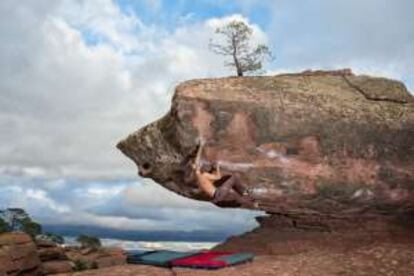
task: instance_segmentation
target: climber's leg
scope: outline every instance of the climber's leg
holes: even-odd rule
[[[238,176],[230,176],[225,180],[221,186],[217,188],[214,194],[213,198],[213,202],[216,203],[231,202],[235,202],[239,203],[239,205],[247,207],[254,208],[258,205],[249,197],[244,196],[248,188],[243,184],[241,182]]]
[[[237,207],[254,208],[258,208],[258,204],[254,201],[247,197],[241,195],[232,189],[230,190],[229,190],[225,196],[222,196],[219,189],[214,198],[213,201],[217,206],[224,207]]]
[[[213,196],[213,202],[217,202],[225,200],[229,195],[230,191],[234,190],[233,189],[234,179],[233,181],[232,176],[225,176],[218,182],[222,182],[222,184],[218,187],[216,189]]]
[[[235,191],[236,191],[241,195],[248,195],[248,186],[241,181],[240,177],[236,174],[235,174],[233,175],[232,176],[232,185]]]

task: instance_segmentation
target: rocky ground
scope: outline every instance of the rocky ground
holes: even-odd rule
[[[64,247],[50,241],[38,240],[34,242],[29,236],[23,233],[14,232],[0,234],[0,276],[7,275],[50,275],[62,273],[72,273],[78,270],[96,269],[125,264],[127,259],[125,253],[122,249],[114,248],[102,248],[95,250],[76,247]]]
[[[103,249],[99,251],[83,250],[76,248],[62,248],[54,244],[46,242],[33,243],[27,235],[19,233],[0,234],[0,275],[80,275],[84,276],[93,275],[109,276],[114,275],[215,275],[219,276],[234,275],[250,275],[323,276],[338,275],[342,276],[375,275],[414,275],[414,221],[412,216],[389,219],[378,217],[363,217],[350,220],[333,218],[317,219],[273,215],[257,218],[260,226],[249,233],[229,239],[214,249],[248,251],[256,254],[254,261],[242,265],[216,270],[200,270],[176,268],[171,269],[140,265],[125,265],[125,254],[119,249]],[[84,271],[75,271],[82,262]]]
[[[259,218],[260,227],[241,236],[231,238],[215,248],[222,250],[240,250],[253,252],[257,254],[253,262],[218,270],[200,270],[176,268],[170,269],[138,265],[124,265],[64,275],[128,275],[206,275],[229,276],[237,275],[241,276],[254,275],[313,276],[325,276],[391,275],[400,276],[414,275],[414,232],[411,224],[412,218],[406,217],[398,221],[389,221],[376,218],[363,218],[350,220],[342,220],[328,219],[328,223],[324,221],[310,221],[309,219],[305,222],[300,219],[274,215],[270,217]]]

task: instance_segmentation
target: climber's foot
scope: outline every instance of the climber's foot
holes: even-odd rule
[[[253,209],[257,209],[259,206],[257,202],[249,196],[239,196],[238,201],[241,205],[241,207],[251,208]]]

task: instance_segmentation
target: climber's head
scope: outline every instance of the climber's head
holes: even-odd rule
[[[200,170],[203,173],[213,173],[216,169],[216,165],[210,162],[206,162],[201,165]]]

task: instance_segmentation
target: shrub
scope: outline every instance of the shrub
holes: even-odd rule
[[[9,208],[4,210],[0,210],[0,218],[3,222],[0,222],[0,228],[7,231],[21,231],[26,233],[34,239],[38,235],[42,233],[42,229],[41,225],[33,221],[24,209],[18,208]]]
[[[39,236],[42,232],[42,226],[39,224],[35,222],[31,221],[25,221],[23,222],[22,223],[22,231],[31,236],[33,240],[38,234]]]
[[[2,233],[10,231],[9,226],[4,220],[0,218],[0,233]]]
[[[74,266],[75,264],[74,270],[77,271],[83,271],[88,269],[88,265],[83,261],[78,259],[74,261]]]
[[[61,236],[57,234],[47,232],[37,237],[37,239],[49,241],[59,244],[63,244],[65,243],[65,239]]]
[[[88,248],[97,249],[101,247],[101,242],[99,238],[92,236],[85,235],[81,235],[77,237],[76,241],[80,243],[82,248]]]

